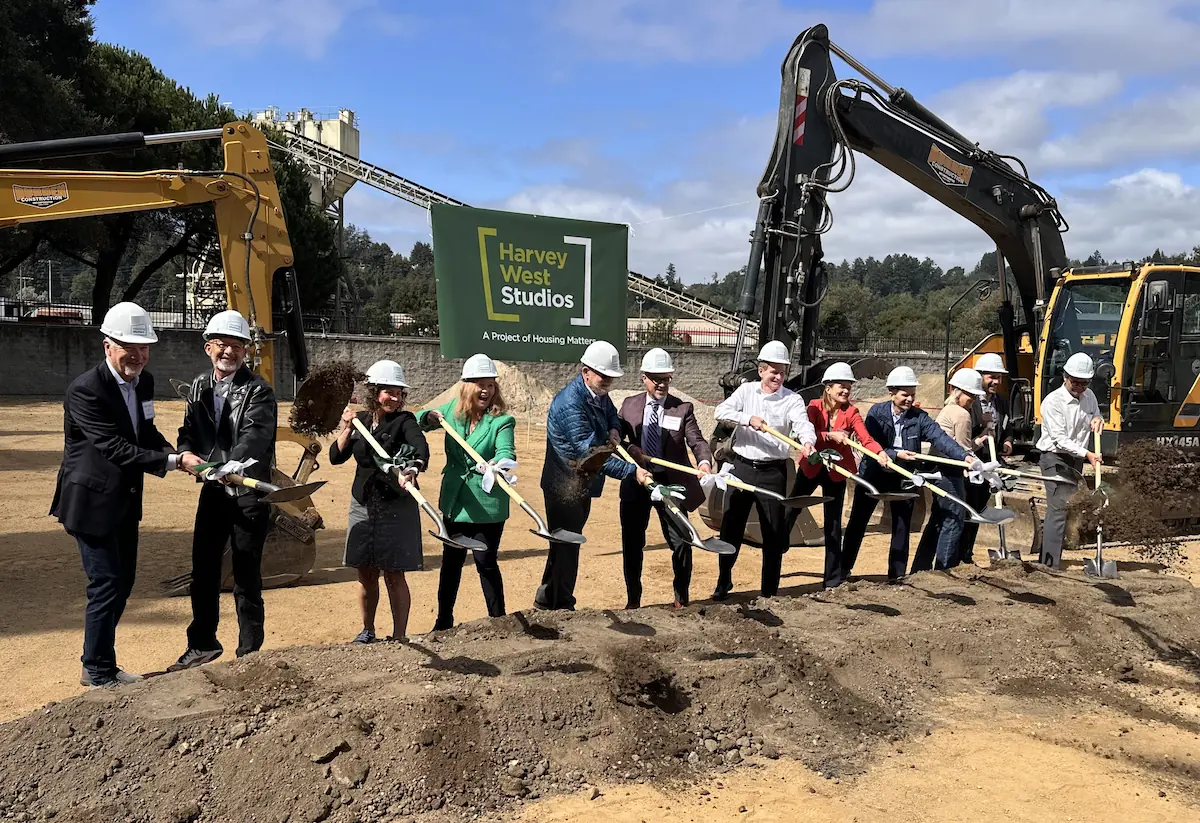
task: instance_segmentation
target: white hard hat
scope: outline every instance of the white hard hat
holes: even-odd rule
[[[919,386],[919,382],[912,368],[907,366],[899,366],[890,371],[885,382],[887,387],[893,387],[897,388],[906,387],[915,387]]]
[[[1085,352],[1077,352],[1069,357],[1064,366],[1064,372],[1068,375],[1080,379],[1089,379],[1093,378],[1095,371],[1094,362]]]
[[[605,376],[615,378],[623,376],[618,350],[612,344],[602,340],[598,340],[589,345],[581,358],[580,363]]]
[[[218,313],[211,318],[206,327],[204,335],[206,340],[215,336],[226,337],[233,337],[248,341],[252,339],[249,323],[240,313],[234,310],[227,310]]]
[[[846,383],[855,383],[856,379],[849,364],[844,362],[835,362],[826,369],[822,378],[823,383],[837,382]]]
[[[975,370],[981,373],[998,374],[1007,374],[1003,360],[999,354],[993,353],[985,353],[979,356],[975,364]]]
[[[949,382],[949,386],[959,389],[980,398],[985,394],[982,384],[982,380],[980,372],[972,368],[961,368],[955,372]]]
[[[380,360],[371,365],[367,371],[365,381],[368,385],[381,386],[389,386],[405,388],[410,388],[406,382],[403,367],[391,360]]]
[[[762,346],[757,358],[758,362],[765,362],[777,364],[790,365],[791,360],[789,352],[787,348],[782,342],[775,340],[771,340]]]
[[[461,376],[462,381],[484,378],[498,378],[498,372],[494,363],[491,358],[484,354],[478,353],[468,358],[464,363]]]
[[[648,374],[669,374],[674,372],[673,362],[669,353],[661,348],[652,348],[643,356],[641,364],[641,372]]]
[[[148,344],[157,342],[158,338],[151,324],[149,314],[140,306],[131,302],[121,302],[109,309],[100,328],[101,333],[117,342],[133,344]]]

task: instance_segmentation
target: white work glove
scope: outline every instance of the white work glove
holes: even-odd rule
[[[257,459],[249,458],[244,461],[231,460],[220,466],[208,472],[205,479],[216,481],[229,474],[244,474],[244,470],[257,463]]]
[[[723,464],[719,472],[710,472],[709,474],[700,476],[699,481],[701,486],[706,492],[714,487],[722,491],[727,490],[727,479],[732,476],[733,465],[727,462]]]
[[[491,493],[495,483],[495,478],[498,473],[510,486],[516,484],[517,476],[510,471],[517,467],[517,461],[508,458],[504,458],[493,462],[481,461],[475,465],[474,470],[482,474],[481,486],[485,493]]]

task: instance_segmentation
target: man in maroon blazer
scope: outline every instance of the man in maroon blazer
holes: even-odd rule
[[[684,512],[694,510],[706,499],[696,475],[664,468],[649,461],[651,456],[685,465],[689,463],[687,452],[689,445],[702,473],[710,471],[712,456],[708,443],[698,424],[692,404],[669,394],[669,387],[674,371],[671,357],[664,349],[656,348],[646,352],[641,365],[641,377],[646,391],[626,398],[620,408],[619,415],[624,433],[631,443],[630,455],[652,473],[656,482],[684,486],[687,498],[677,503]],[[657,510],[664,537],[672,552],[673,586],[676,608],[688,605],[692,565],[692,549],[688,537],[666,511],[662,502],[653,502],[647,489],[632,476],[622,481],[620,488],[620,515],[624,572],[627,590],[627,610],[641,606],[643,554],[651,507]]]

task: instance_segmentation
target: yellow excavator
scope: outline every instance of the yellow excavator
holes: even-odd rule
[[[285,336],[290,349],[293,372],[298,381],[307,376],[308,362],[300,314],[293,255],[265,134],[246,122],[235,122],[213,129],[155,135],[128,133],[0,145],[0,228],[80,217],[91,217],[209,203],[213,205],[226,287],[227,306],[248,318],[253,337],[249,357],[253,370],[275,387],[275,346],[278,335],[273,327],[273,299],[277,285],[291,304]],[[225,168],[211,171],[160,170],[131,172],[2,168],[8,164],[141,149],[145,147],[198,140],[221,140]],[[297,500],[272,504],[272,527],[264,552],[264,586],[291,584],[310,571],[315,560],[315,531],[323,527],[322,519],[309,496]],[[274,484],[289,487],[306,483],[316,468],[321,446],[316,439],[280,425],[276,441],[296,444],[302,452],[296,470],[289,476],[273,467]],[[179,593],[187,590],[187,575],[167,587]]]

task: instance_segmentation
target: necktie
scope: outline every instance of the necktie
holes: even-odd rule
[[[646,426],[643,433],[643,445],[645,453],[649,456],[654,457],[660,457],[660,440],[659,413],[660,405],[657,403],[652,403],[649,423]]]

